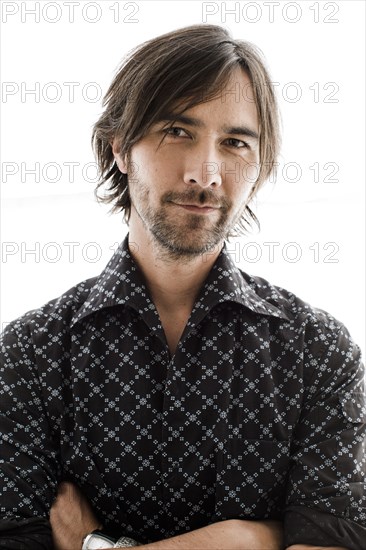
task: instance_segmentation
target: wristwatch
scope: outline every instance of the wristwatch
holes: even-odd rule
[[[102,531],[98,530],[94,530],[94,531],[90,533],[83,539],[82,550],[94,550],[108,548],[114,548],[114,544],[116,543],[116,539],[111,537]]]
[[[111,537],[111,536],[100,530],[95,530],[84,538],[81,550],[95,550],[109,548],[118,548],[138,546],[141,544],[131,538],[123,536],[117,540]]]

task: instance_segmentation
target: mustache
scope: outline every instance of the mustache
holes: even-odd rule
[[[187,204],[195,204],[199,205],[203,207],[207,205],[223,209],[224,210],[228,210],[232,207],[232,202],[228,199],[224,197],[220,198],[213,192],[210,190],[202,190],[198,192],[193,188],[181,193],[170,191],[166,192],[161,198],[162,204],[172,202]]]

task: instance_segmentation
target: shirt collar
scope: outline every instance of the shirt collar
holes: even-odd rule
[[[213,267],[206,280],[200,295],[201,300],[212,307],[216,304],[229,301],[241,304],[255,313],[290,320],[284,309],[280,296],[274,287],[265,281],[260,279],[251,277],[238,268],[232,259],[225,244]],[[259,281],[263,282],[263,296],[258,294]]]
[[[86,300],[74,314],[71,320],[71,326],[89,315],[105,308],[121,305],[130,306],[141,314],[152,318],[156,316],[156,310],[146,286],[142,273],[130,254],[127,235],[111,258],[106,267],[92,286]],[[268,300],[268,297],[261,297],[255,290],[254,280],[240,270],[234,263],[225,245],[224,245],[202,288],[195,306],[194,310],[208,311],[217,304],[228,301],[235,302],[244,306],[255,313],[285,319],[289,319],[283,308],[275,299]]]

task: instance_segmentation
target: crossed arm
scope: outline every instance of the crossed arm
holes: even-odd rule
[[[363,371],[358,365],[358,351],[341,342],[344,335],[332,345],[332,350],[342,350],[342,357],[348,358],[342,362],[325,349],[326,360],[333,364],[332,373],[321,368],[325,360],[318,358],[319,369],[314,369],[311,386],[314,390],[303,409],[302,421],[297,426],[297,466],[293,469],[290,487],[293,491],[291,501],[296,505],[303,496],[316,493],[326,503],[335,507],[338,497],[334,485],[328,494],[326,485],[329,480],[328,471],[324,466],[324,459],[330,460],[333,468],[349,482],[346,490],[353,489],[350,510],[353,514],[349,523],[344,518],[344,507],[341,500],[339,507],[339,532],[345,545],[351,538],[350,532],[355,528],[355,542],[352,549],[364,547],[365,526],[354,521],[357,512],[359,518],[364,511],[360,496],[364,481],[365,396],[363,382]],[[5,341],[7,353],[2,368],[3,387],[18,389],[2,393],[1,403],[3,440],[1,450],[4,460],[2,477],[11,481],[4,487],[6,494],[0,503],[9,516],[12,509],[24,507],[24,518],[34,515],[46,521],[46,513],[53,495],[53,483],[51,493],[50,474],[55,484],[58,479],[56,453],[49,435],[49,423],[42,406],[42,392],[38,386],[40,380],[32,354],[26,355],[25,350],[32,349],[27,329],[26,336],[14,331]],[[150,550],[275,550],[283,550],[285,537],[281,522],[230,520],[214,524],[168,539],[145,545]],[[83,537],[100,525],[86,499],[72,499],[62,487],[51,511],[51,523],[56,550],[80,550]],[[28,506],[22,501],[18,483],[26,484],[26,478],[17,476],[12,463],[14,450],[22,452],[22,467],[29,477],[26,497],[32,497]],[[324,547],[295,544],[287,547],[287,550],[298,550],[326,548],[330,550],[350,550],[346,547]],[[304,476],[310,460],[314,472],[319,475],[323,485],[310,476],[304,482]],[[330,452],[335,445],[335,450],[346,449],[349,455]],[[7,543],[5,537],[0,544],[4,549]],[[39,439],[45,444],[40,453]],[[327,516],[324,507],[319,509],[321,514]],[[332,411],[331,415],[324,415],[323,410]],[[37,426],[36,432],[28,428],[32,425]],[[48,524],[44,538],[48,540]],[[16,532],[12,548],[18,540]]]
[[[283,531],[281,522],[275,521],[259,521],[237,520],[233,519],[220,522],[171,538],[144,545],[139,548],[154,550],[283,550]],[[84,536],[95,529],[102,527],[87,500],[73,484],[64,482],[60,485],[58,495],[51,509],[50,518],[55,550],[80,550]],[[285,550],[319,550],[325,547],[304,545],[292,545]],[[326,547],[328,550],[347,550],[346,548],[334,547]]]

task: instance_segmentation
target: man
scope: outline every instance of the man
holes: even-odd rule
[[[233,39],[220,27],[206,25],[183,28],[145,43],[131,53],[118,72],[106,96],[104,113],[94,127],[93,140],[101,172],[100,186],[110,184],[105,200],[124,213],[130,232],[100,276],[78,284],[57,299],[11,323],[4,332],[1,377],[2,482],[0,548],[52,548],[62,550],[141,545],[153,549],[237,549],[324,548],[358,550],[365,547],[365,396],[359,350],[343,325],[326,312],[312,308],[291,293],[240,271],[232,262],[224,244],[229,235],[255,219],[248,204],[275,166],[279,145],[277,108],[270,78],[255,47]]]

